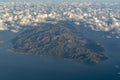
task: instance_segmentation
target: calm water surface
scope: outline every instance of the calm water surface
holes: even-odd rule
[[[93,40],[102,44],[102,45],[105,49],[105,53],[109,58],[109,59],[96,65],[89,65],[72,61],[65,60],[53,58],[53,57],[34,56],[19,54],[14,52],[10,50],[12,46],[10,42],[11,39],[15,37],[16,34],[14,34],[10,32],[0,32],[0,80],[120,80],[120,39],[116,39],[114,38],[108,39],[103,36],[102,37],[103,33],[99,32],[95,32],[93,33],[89,31],[82,30],[85,36]]]

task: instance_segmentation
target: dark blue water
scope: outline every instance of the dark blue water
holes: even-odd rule
[[[33,56],[21,54],[16,53],[10,50],[12,46],[10,42],[11,39],[17,35],[10,32],[0,32],[0,80],[120,80],[120,73],[119,75],[120,69],[120,39],[116,39],[114,38],[108,39],[103,36],[102,37],[103,33],[99,32],[94,32],[94,33],[90,31],[86,31],[86,29],[83,29],[82,31],[86,37],[102,44],[103,47],[104,45],[105,51],[105,55],[109,57],[109,59],[105,61],[95,65],[89,65],[72,61],[57,59],[53,57],[35,56]]]

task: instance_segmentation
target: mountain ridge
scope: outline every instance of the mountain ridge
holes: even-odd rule
[[[82,35],[79,31],[77,31],[75,27],[69,27],[71,26],[66,23],[60,22],[56,24],[46,23],[44,23],[39,26],[34,28],[34,29],[27,30],[20,34],[15,38],[12,40],[14,51],[22,53],[26,53],[34,55],[40,55],[53,56],[61,58],[69,59],[81,62],[90,63],[98,63],[107,59],[107,57],[103,54],[104,50],[101,46],[90,40],[89,40]]]

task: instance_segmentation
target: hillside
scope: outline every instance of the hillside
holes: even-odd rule
[[[90,63],[97,63],[105,60],[108,58],[103,54],[104,50],[105,49],[96,43],[90,40],[89,40],[82,35],[79,31],[74,28],[76,27],[71,27],[71,26],[65,23],[59,22],[61,23],[54,24],[48,23],[44,23],[39,26],[34,28],[34,29],[27,30],[20,34],[15,38],[12,40],[14,51],[22,53],[35,55],[52,56],[73,60],[81,62]]]

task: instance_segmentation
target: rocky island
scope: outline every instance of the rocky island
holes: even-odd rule
[[[32,29],[27,30],[21,33],[16,37],[12,40],[13,47],[14,51],[22,53],[35,55],[50,56],[54,56],[59,58],[70,59],[68,60],[73,60],[86,63],[94,63],[94,64],[98,63],[107,59],[107,57],[103,54],[104,50],[104,48],[96,43],[88,39],[81,34],[76,28],[69,25],[65,23],[60,22],[56,24],[47,23],[43,23],[36,27]]]

